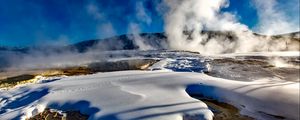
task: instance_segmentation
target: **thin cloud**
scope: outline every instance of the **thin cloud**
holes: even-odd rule
[[[299,0],[291,0],[283,1],[286,3],[283,5],[280,4],[278,0],[253,0],[253,2],[257,10],[259,18],[259,22],[255,28],[255,30],[261,33],[270,35],[275,34],[280,34],[285,33],[298,31],[300,30],[299,25]]]

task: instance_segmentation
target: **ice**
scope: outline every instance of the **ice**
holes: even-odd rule
[[[247,115],[257,119],[268,120],[279,119],[273,116],[281,116],[287,119],[299,119],[299,82],[287,81],[283,79],[275,77],[266,77],[249,81],[250,80],[238,80],[212,77],[203,72],[210,72],[210,66],[207,57],[200,57],[196,55],[180,56],[183,53],[167,52],[158,56],[157,53],[151,52],[153,58],[162,60],[152,66],[146,71],[133,70],[127,71],[109,72],[86,75],[64,77],[42,78],[35,84],[30,84],[7,90],[0,90],[0,119],[25,119],[37,114],[47,107],[52,109],[64,111],[71,110],[78,110],[83,114],[90,115],[89,119],[111,120],[116,119],[126,120],[141,119],[168,120],[181,120],[188,116],[195,116],[200,120],[204,119],[209,120],[213,120],[213,113],[203,101],[194,98],[190,96],[194,94],[202,96],[231,104],[241,110],[241,114]],[[233,72],[229,72],[225,74],[236,74]],[[139,53],[144,55],[151,53]],[[238,56],[241,54],[231,55]]]

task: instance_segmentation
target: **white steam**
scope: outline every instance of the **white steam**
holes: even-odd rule
[[[264,34],[271,35],[276,34],[280,34],[298,31],[300,30],[299,23],[300,22],[299,17],[300,17],[299,12],[300,11],[299,0],[288,0],[283,2],[285,2],[284,7],[282,4],[278,3],[280,1],[276,0],[253,0],[254,4],[258,11],[259,23],[256,27],[257,31]]]
[[[133,35],[126,36],[133,40],[134,45],[138,46],[140,50],[147,50],[158,49],[163,45],[163,49],[167,48],[179,50],[183,50],[196,51],[202,54],[213,54],[247,52],[260,51],[299,50],[299,42],[291,41],[289,36],[283,36],[282,38],[275,40],[257,36],[245,25],[239,23],[234,14],[227,12],[222,12],[221,9],[230,5],[229,0],[163,0],[163,3],[156,3],[158,11],[164,16],[165,30],[168,41],[168,45],[161,41],[159,45],[154,40],[163,38],[156,36],[141,36],[140,33],[142,32],[141,25],[152,25],[152,19],[147,10],[143,2],[137,2],[135,8],[136,13],[134,21],[130,19],[127,33]],[[104,40],[93,46],[83,53],[72,49],[62,49],[57,51],[46,48],[41,50],[29,51],[28,54],[10,52],[6,53],[0,51],[0,68],[5,68],[10,67],[18,69],[25,68],[47,68],[65,66],[71,66],[85,64],[105,60],[111,56],[100,53],[106,50],[120,50],[124,49],[124,40],[120,40],[116,37],[106,41]],[[260,30],[266,33],[275,33],[288,30],[296,24],[293,20],[289,23],[290,19],[285,14],[285,12],[281,12],[276,8],[277,4],[275,0],[254,0],[256,6],[259,12],[260,24]],[[113,24],[109,20],[107,16],[92,2],[86,6],[86,11],[91,17],[97,21],[95,27],[98,33],[103,33],[108,37],[116,34]],[[69,40],[68,36],[61,35],[58,39],[58,44],[66,44]],[[221,31],[216,34],[207,33],[202,31]],[[282,62],[277,60],[274,64],[277,66],[282,66]]]
[[[63,34],[59,35],[57,38],[53,39],[52,37],[52,39],[49,37],[43,36],[45,37],[39,37],[39,41],[38,41],[34,44],[41,46],[49,46],[47,47],[52,46],[54,47],[59,46],[64,46],[69,44],[70,42],[70,40],[68,36]]]
[[[144,23],[148,25],[149,25],[153,22],[152,21],[151,17],[147,14],[147,10],[145,9],[144,4],[143,2],[137,2],[135,6],[135,8],[136,14],[135,14],[137,21],[135,22],[130,22],[128,26],[128,37],[133,40],[133,42],[137,47],[138,45],[139,50],[152,50],[154,49],[151,45],[147,43],[145,39],[141,36],[140,35],[142,31],[141,30],[140,24]]]
[[[144,42],[146,42],[145,39],[142,38],[142,36],[140,36],[140,29],[138,25],[139,24],[131,23],[129,25],[129,31],[133,32],[132,33],[132,37],[131,35],[127,36],[134,41],[132,42],[137,46],[139,47],[139,50],[153,50],[154,48],[150,45],[146,43]]]
[[[103,34],[102,38],[103,36],[106,37],[110,37],[116,35],[117,35],[117,34],[111,22],[107,22],[103,24],[97,26],[97,33],[98,35]]]
[[[147,13],[147,11],[144,6],[143,2],[137,2],[136,5],[136,15],[137,19],[141,21],[147,23],[145,24],[150,25],[152,23],[152,19],[151,18]]]
[[[112,23],[111,22],[107,17],[107,15],[103,12],[102,11],[94,2],[90,2],[90,3],[86,5],[86,10],[87,14],[91,16],[97,23],[95,26],[96,32],[96,36],[100,38],[103,37],[101,38],[111,37],[117,35],[117,34],[114,28]]]
[[[202,54],[210,54],[231,53],[242,52],[265,51],[271,51],[282,50],[287,49],[287,45],[288,41],[286,39],[275,41],[254,35],[252,31],[248,29],[246,25],[239,23],[234,14],[227,12],[222,12],[221,9],[230,5],[229,0],[164,0],[164,3],[170,8],[165,16],[165,29],[171,49],[183,50],[196,51]],[[220,31],[220,33],[224,35],[210,35],[202,31]],[[237,38],[231,39],[227,37],[231,35]],[[281,28],[283,29],[289,29],[288,28]]]
[[[91,3],[86,6],[87,13],[93,17],[93,18],[97,20],[101,20],[104,19],[104,15],[105,17],[104,13],[101,13],[99,9],[94,3]]]
[[[208,36],[204,34],[200,34],[201,32],[206,30],[221,31],[232,31],[234,30],[239,32],[248,31],[248,27],[237,22],[234,15],[229,13],[221,13],[220,9],[229,5],[228,1],[224,0],[188,0],[184,1],[178,0],[165,0],[165,2],[170,8],[169,12],[165,17],[165,25],[166,23],[165,29],[170,45],[170,47],[174,49],[196,51],[206,54],[212,54],[221,53],[227,50],[232,49],[237,46],[238,43],[231,43],[230,40],[219,40],[221,36],[217,36],[212,38],[208,38]],[[191,32],[188,34],[184,33],[184,31]]]

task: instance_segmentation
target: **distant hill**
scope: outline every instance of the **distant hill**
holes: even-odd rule
[[[122,35],[109,38],[103,39],[88,40],[73,44],[65,46],[41,46],[31,47],[21,48],[3,47],[5,46],[0,47],[0,51],[12,51],[16,52],[27,53],[37,51],[42,51],[47,54],[48,53],[59,53],[65,51],[70,51],[82,53],[86,52],[89,50],[100,50],[104,51],[111,50],[130,50],[139,49],[139,42],[151,46],[152,49],[166,49],[168,48],[166,36],[162,33],[142,33],[138,35],[129,34],[127,35]]]
[[[69,65],[74,63],[70,61],[79,61],[87,59],[101,59],[101,57],[111,57],[109,56],[99,56],[92,53],[97,52],[117,50],[168,50],[169,48],[167,38],[164,33],[141,33],[143,34],[135,35],[131,34],[127,35],[122,35],[104,39],[89,40],[65,46],[43,46],[20,48],[0,47],[0,70],[6,68],[14,67],[18,68],[31,67],[31,65],[45,65],[45,63],[53,65],[60,65],[60,62],[67,62]],[[300,44],[300,32],[271,36],[266,36],[257,34],[253,34],[261,39],[258,40],[266,40],[270,46],[278,44],[285,44],[282,46],[289,46],[280,48],[280,51],[293,50],[299,50]],[[235,42],[239,39],[235,32],[206,31],[201,33],[206,35],[207,39],[198,44],[207,44],[212,38],[217,37],[217,40],[222,41],[227,41],[227,43]],[[189,32],[184,32],[188,36],[188,40],[193,38]],[[226,51],[223,53],[230,53],[233,51]],[[79,53],[89,53],[87,54],[77,54]]]
[[[141,43],[145,45],[146,45],[152,49],[157,49],[159,50],[164,49],[168,49],[169,47],[167,43],[167,38],[165,34],[163,33],[142,33],[138,35],[129,34],[127,35],[122,35],[104,39],[100,39],[90,40],[85,41],[70,45],[64,46],[54,47],[56,46],[47,46],[45,49],[45,46],[40,47],[14,48],[4,47],[0,47],[0,51],[12,51],[17,52],[26,53],[34,51],[44,52],[46,54],[55,52],[53,53],[58,53],[66,51],[72,51],[82,53],[86,52],[90,50],[99,50],[103,51],[112,50],[132,50],[139,49]],[[212,38],[216,36],[222,36],[219,38],[224,39],[228,39],[234,41],[238,39],[237,35],[233,32],[208,31],[205,31],[201,33],[204,34],[208,35],[208,38]],[[269,37],[275,41],[277,40],[281,40],[281,38],[287,38],[291,41],[290,42],[286,44],[300,44],[300,32],[296,32],[292,33],[284,34],[280,35],[276,35]],[[254,35],[263,38],[267,38],[267,36],[254,33]],[[189,32],[183,32],[188,35],[189,35]]]
[[[90,40],[81,42],[68,46],[70,49],[74,49],[78,51],[79,52],[85,52],[89,50],[90,49],[109,50],[130,50],[139,49],[139,45],[138,45],[137,41],[144,42],[142,43],[150,46],[154,49],[168,49],[166,36],[162,33],[141,33],[143,34],[135,35],[131,34],[127,35],[116,36],[111,38],[108,38],[100,40],[99,39],[95,40]]]

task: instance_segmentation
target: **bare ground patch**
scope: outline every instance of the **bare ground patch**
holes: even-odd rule
[[[255,120],[252,118],[247,116],[241,115],[239,109],[238,109],[232,105],[222,102],[220,102],[216,100],[205,98],[203,96],[195,95],[191,95],[191,97],[198,99],[205,103],[214,114],[214,120]],[[189,119],[188,119],[186,120],[191,120]]]
[[[62,114],[56,111],[52,111],[48,108],[47,107],[44,111],[32,117],[25,120],[87,120],[89,116],[87,115],[82,114],[78,111],[67,111],[63,113]]]
[[[299,67],[295,67],[291,68],[287,67],[277,67],[273,65],[269,62],[269,60],[262,58],[256,58],[255,56],[255,59],[235,59],[231,58],[215,59],[209,62],[212,68],[211,71],[207,74],[214,77],[218,77],[228,79],[246,81],[250,81],[259,79],[264,78],[274,78],[274,77],[282,79],[288,81],[299,82],[300,74],[299,70],[300,71]],[[297,59],[293,58],[289,59],[290,58],[286,58],[288,62],[296,66],[300,64],[298,63]]]
[[[150,66],[154,64],[158,60],[150,59],[134,59],[132,60],[127,60],[113,61],[97,62],[82,66],[79,66],[60,68],[36,69],[28,70],[24,70],[4,71],[0,72],[0,88],[8,88],[13,87],[19,84],[29,83],[33,83],[35,81],[34,79],[38,76],[48,77],[59,76],[67,76],[84,75],[91,74],[99,72],[110,72],[114,71],[131,70],[145,70]]]

